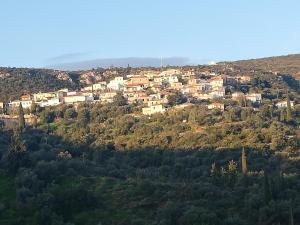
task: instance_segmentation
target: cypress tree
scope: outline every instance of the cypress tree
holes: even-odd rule
[[[8,168],[11,173],[16,173],[19,167],[23,166],[26,162],[26,153],[27,149],[25,141],[24,142],[18,130],[15,130],[13,134],[11,143],[8,149],[7,160],[8,164]]]
[[[294,225],[294,217],[293,219],[294,215],[293,217],[294,212],[293,214],[293,209],[291,205],[290,210],[290,225]]]
[[[280,121],[283,122],[284,122],[286,117],[285,112],[285,111],[283,108],[280,112]]]
[[[247,119],[247,112],[243,109],[241,112],[241,120],[244,121]]]
[[[24,112],[21,102],[19,106],[19,111],[18,115],[19,117],[19,128],[21,131],[24,130],[25,126],[25,123]]]
[[[290,99],[288,94],[287,96],[287,116],[286,117],[287,121],[293,120],[292,119],[292,112]]]
[[[31,105],[30,111],[32,114],[36,114],[37,108],[37,106],[34,100]]]
[[[242,153],[242,172],[243,176],[246,176],[247,174],[247,157],[245,152],[245,148],[243,148]]]
[[[268,174],[266,170],[264,172],[264,189],[265,201],[267,205],[271,199],[272,196],[271,195],[270,182]]]

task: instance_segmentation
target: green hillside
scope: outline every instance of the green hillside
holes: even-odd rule
[[[240,67],[243,69],[269,71],[276,72],[293,75],[296,79],[300,80],[300,54],[292,54],[294,55],[279,56],[264,58],[252,59],[248,60],[244,60],[232,62],[233,65]]]
[[[76,76],[74,77],[67,73],[52,70],[42,69],[16,68],[0,68],[0,101],[7,101],[19,99],[20,96],[27,93],[35,93],[41,91],[52,91],[57,90],[61,88],[69,88],[73,89],[77,87]]]

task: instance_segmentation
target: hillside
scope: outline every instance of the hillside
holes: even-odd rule
[[[129,73],[128,68],[122,68],[104,69],[100,68],[91,70],[81,71],[71,72],[73,71],[64,71],[49,69],[21,68],[14,68],[0,67],[0,101],[7,101],[19,99],[21,95],[28,93],[45,92],[58,90],[62,88],[79,89],[83,85],[87,85],[92,82],[107,81],[114,78],[116,76],[121,76]]]
[[[42,91],[50,91],[55,90],[66,87],[71,89],[77,87],[76,76],[71,73],[46,69],[15,68],[0,68],[0,101],[6,101],[18,99],[22,95],[28,93],[32,93]]]
[[[300,54],[292,54],[294,55],[279,56],[264,58],[245,60],[238,61],[232,62],[233,65],[247,70],[259,70],[276,72],[288,74],[292,75],[298,80],[300,80]]]

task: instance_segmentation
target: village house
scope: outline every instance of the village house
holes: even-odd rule
[[[276,103],[277,108],[287,108],[288,103],[287,100],[282,100],[284,101],[278,101],[280,102]],[[290,104],[291,108],[294,108],[294,101],[290,101]]]
[[[38,102],[46,100],[53,98],[57,97],[56,96],[56,93],[54,92],[48,92],[44,93],[41,92],[33,94],[33,98],[35,102]]]
[[[16,100],[14,101],[13,101],[8,104],[9,106],[9,108],[15,108],[20,106],[21,103],[22,105],[22,106],[24,109],[29,108],[30,108],[33,102],[32,100]]]
[[[195,78],[190,78],[192,79],[188,79],[188,85],[197,85],[199,82],[199,80]]]
[[[239,100],[244,98],[245,96],[246,95],[242,92],[235,92],[233,93],[232,94],[232,99],[235,100]]]
[[[182,103],[184,104],[180,104],[173,107],[173,109],[178,110],[179,110],[195,105],[191,103]]]
[[[262,98],[261,94],[257,93],[253,93],[251,94],[247,94],[245,97],[247,98],[245,99],[253,103],[261,103],[262,99]]]
[[[189,71],[185,71],[182,73],[182,77],[188,79],[194,76],[195,76],[195,74],[194,70],[187,70]]]
[[[128,100],[128,103],[133,104],[131,103],[136,103],[141,104],[146,103],[152,98],[149,96],[144,92],[137,92],[133,93],[130,93],[124,96],[126,96]]]
[[[143,84],[125,84],[124,88],[124,92],[135,92],[144,90],[144,88]]]
[[[125,82],[123,78],[124,77],[115,77],[114,79],[110,81],[107,85],[107,88],[114,90],[119,90],[123,89],[124,85],[124,81]]]
[[[226,76],[222,75],[219,76],[213,77],[209,80],[209,81],[212,87],[212,89],[217,89],[224,86],[226,83]]]
[[[69,89],[63,89],[56,92],[56,98],[62,99],[63,97],[67,96],[68,90]]]
[[[161,86],[164,84],[160,81],[158,82],[154,81],[150,81],[149,84],[150,87],[157,86]]]
[[[150,71],[141,71],[140,74],[141,76],[145,76],[150,79],[152,79],[158,76],[159,76],[160,72],[158,71],[152,70]]]
[[[173,76],[169,76],[167,79],[168,83],[172,84],[173,83],[178,83],[178,81],[179,81],[177,76],[171,75]]]
[[[161,105],[167,104],[168,102],[167,98],[163,98],[159,99],[153,99],[148,101],[147,105],[150,107],[150,106]]]
[[[178,75],[182,73],[180,70],[176,69],[169,69],[167,70],[166,70],[160,73],[161,78],[162,77],[165,77],[173,75]]]
[[[211,98],[211,95],[207,93],[193,93],[192,96],[198,99],[202,100],[206,100]]]
[[[126,82],[126,86],[131,85],[136,85],[144,87],[144,88],[149,87],[150,82],[148,77],[144,76],[137,75],[132,77]]]
[[[107,84],[104,80],[103,82],[101,82],[85,87],[81,90],[85,91],[96,91],[105,90],[107,88]]]
[[[61,102],[59,98],[52,98],[54,99],[50,99],[36,103],[41,107],[43,107],[56,106],[60,104],[61,104]]]
[[[148,107],[142,108],[142,113],[145,115],[151,115],[157,113],[164,113],[165,111],[165,109],[163,105],[153,105]]]
[[[157,93],[161,91],[162,89],[162,85],[160,84],[154,84],[150,86],[150,88],[153,92]]]
[[[211,84],[205,80],[201,80],[200,79],[199,84],[196,85],[200,86],[199,90],[204,91],[209,91],[213,90],[213,88]]]
[[[110,92],[105,92],[100,94],[99,97],[101,102],[105,103],[109,103],[113,102],[113,99],[115,95],[116,97],[117,93],[116,91],[108,91]]]
[[[238,82],[242,84],[246,84],[251,82],[251,77],[249,76],[237,76],[235,77]]]
[[[212,103],[206,106],[208,107],[206,108],[211,109],[218,109],[222,111],[224,111],[224,108],[225,110],[224,104],[220,103]]]
[[[225,96],[225,88],[223,87],[219,87],[219,88],[214,90],[209,93],[209,95],[210,95],[212,99],[217,98],[224,98]]]
[[[0,109],[4,109],[4,102],[0,102]]]
[[[72,96],[81,95],[82,92],[80,91],[68,91],[67,93],[66,91],[66,96]]]
[[[180,82],[174,82],[170,83],[170,88],[176,90],[182,90],[183,86],[184,85]]]
[[[200,91],[202,91],[202,86],[200,85],[187,85],[182,89],[182,93],[187,94],[194,94]]]
[[[235,85],[239,82],[237,78],[238,77],[232,76],[226,76],[225,82],[224,85]]]
[[[73,104],[77,103],[92,102],[94,99],[94,97],[89,95],[77,94],[75,95],[70,95],[63,97],[63,102],[67,104]]]
[[[149,95],[151,99],[152,100],[159,99],[163,98],[162,97],[161,93],[154,93],[156,94],[151,94]]]
[[[156,83],[160,83],[161,85],[163,81],[162,77],[156,77],[152,80]]]

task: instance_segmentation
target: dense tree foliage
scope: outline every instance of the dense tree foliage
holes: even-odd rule
[[[40,118],[37,128],[26,127],[22,133],[3,130],[0,137],[1,161],[0,217],[0,224],[79,224],[127,224],[213,224],[290,224],[289,220],[300,221],[299,144],[295,132],[299,118],[296,111],[292,110],[294,123],[279,120],[280,110],[262,105],[258,112],[246,107],[234,107],[227,112],[207,111],[201,104],[180,110],[169,111],[163,116],[158,114],[150,118],[134,115],[136,108],[130,105],[117,103],[120,99],[116,97],[114,104],[106,105],[98,104],[49,108],[38,112]]]
[[[21,95],[28,93],[37,93],[41,91],[51,91],[58,90],[62,88],[68,88],[73,89],[78,87],[78,83],[74,78],[74,81],[66,75],[64,79],[59,78],[60,72],[51,70],[41,69],[14,68],[0,68],[0,81],[0,101],[6,101],[15,100],[19,99]]]
[[[244,100],[235,102],[224,99],[226,110],[207,110],[202,101],[195,101],[195,105],[180,109],[168,109],[164,115],[156,114],[151,117],[140,115],[141,107],[129,104],[121,95],[117,95],[112,104],[102,104],[62,105],[57,107],[41,109],[32,106],[31,112],[37,116],[34,123],[15,130],[5,129],[4,124],[0,122],[0,224],[7,225],[15,224],[30,225],[109,225],[113,224],[128,225],[180,225],[201,224],[210,225],[297,224],[300,220],[299,135],[300,109],[291,107],[291,100],[297,99],[294,92],[287,96],[284,88],[276,83],[269,76],[256,76],[252,85],[238,88],[254,91],[260,90],[265,100],[259,105]],[[176,93],[168,98],[171,106],[183,103],[187,100],[182,94]],[[280,98],[288,99],[288,108],[280,108],[274,106],[272,100]]]

